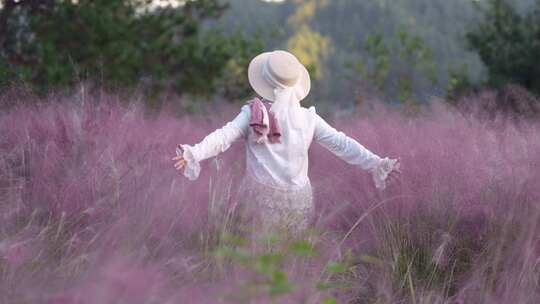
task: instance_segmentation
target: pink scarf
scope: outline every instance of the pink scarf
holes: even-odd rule
[[[249,102],[250,106],[251,113],[251,117],[249,125],[253,128],[257,137],[256,141],[260,143],[264,141],[264,136],[266,135],[270,143],[280,143],[281,130],[276,119],[274,113],[270,109],[271,104],[268,102],[262,102],[259,98],[255,98]],[[267,120],[265,120],[265,115],[268,115]]]

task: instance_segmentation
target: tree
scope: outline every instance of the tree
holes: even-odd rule
[[[385,40],[382,34],[378,33],[372,35],[368,35],[364,43],[364,51],[366,55],[348,63],[347,67],[360,76],[360,87],[369,92],[360,92],[359,103],[363,102],[366,97],[362,94],[390,97],[390,94],[384,92],[395,92],[399,101],[410,105],[414,104],[414,89],[418,82],[426,80],[433,84],[437,84],[437,77],[436,73],[435,62],[431,48],[427,45],[421,37],[409,33],[401,28],[391,39]]]
[[[186,93],[202,96],[209,96],[217,92],[219,80],[231,60],[240,60],[237,55],[251,57],[261,49],[260,43],[255,45],[240,33],[226,35],[218,28],[205,29],[202,25],[205,21],[218,19],[228,6],[217,0],[186,1],[183,5],[176,7],[171,6],[149,9],[144,7],[148,0],[81,0],[75,1],[49,0],[45,1],[23,0],[4,0],[0,16],[0,84],[15,80],[29,83],[42,92],[55,87],[69,87],[82,80],[90,80],[105,88],[128,87],[142,83],[155,90],[168,87],[181,94]]]
[[[515,7],[507,0],[489,0],[483,10],[483,20],[465,35],[471,48],[478,53],[481,59],[488,69],[489,77],[488,84],[499,89],[507,84],[518,84],[540,95],[540,1],[536,1],[536,7],[525,14],[518,13]]]
[[[328,5],[328,0],[309,0],[307,1],[296,1],[297,6],[295,12],[290,17],[288,21],[294,32],[287,42],[287,49],[297,56],[301,62],[305,65],[309,72],[311,77],[315,80],[320,80],[323,76],[323,64],[330,51],[330,39],[324,36],[318,32],[311,29],[310,24],[317,10]]]

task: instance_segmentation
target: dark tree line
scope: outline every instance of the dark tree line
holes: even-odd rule
[[[476,51],[488,69],[489,84],[498,88],[510,83],[518,84],[540,95],[540,1],[537,1],[535,6],[529,9],[523,14],[518,12],[515,6],[509,0],[491,0],[483,8],[483,20],[467,34],[467,39],[472,49]]]
[[[536,0],[534,4],[530,3],[522,13],[513,2],[507,0],[491,0],[478,7],[483,13],[481,21],[467,33],[466,38],[471,49],[477,53],[489,72],[487,82],[483,84],[495,89],[496,94],[494,99],[483,106],[488,114],[501,113],[516,114],[521,117],[537,117],[540,113],[540,67],[540,1]]]
[[[359,84],[377,88],[386,100],[425,99],[448,94],[455,99],[472,89],[488,86],[501,90],[500,96],[508,96],[504,91],[510,84],[512,93],[519,86],[536,94],[540,94],[540,0],[490,0],[478,2],[476,9],[470,0],[448,1],[444,0],[362,1],[290,0],[280,4],[251,0],[206,0],[188,1],[182,6],[143,10],[147,0],[80,0],[76,2],[63,0],[0,0],[3,5],[0,11],[0,87],[15,82],[24,82],[39,91],[60,87],[69,87],[87,79],[101,87],[115,88],[142,85],[156,92],[166,88],[179,93],[208,97],[217,94],[236,101],[250,93],[245,71],[250,59],[264,49],[291,48],[306,62],[315,64],[313,93],[309,97],[322,104],[348,104],[357,99]],[[482,81],[481,72],[483,66],[486,71],[486,82]],[[524,98],[504,98],[500,100],[520,100]]]
[[[60,87],[68,87],[81,81],[89,80],[101,87],[119,88],[142,84],[156,91],[165,88],[171,89],[181,94],[187,93],[195,95],[210,96],[228,82],[221,81],[225,74],[230,75],[229,68],[234,70],[245,66],[245,61],[262,49],[261,43],[238,32],[226,35],[218,28],[204,29],[203,23],[220,17],[229,6],[217,0],[207,0],[189,1],[178,7],[148,8],[145,0],[81,0],[77,1],[45,0],[2,0],[3,7],[0,11],[0,86],[19,81],[30,84],[39,91]],[[224,91],[242,95],[246,88],[237,88]],[[244,75],[243,71],[234,71],[239,75]]]

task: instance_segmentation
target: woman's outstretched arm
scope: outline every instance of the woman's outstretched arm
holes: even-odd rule
[[[365,170],[369,171],[372,175],[376,187],[383,190],[386,186],[385,180],[394,169],[399,173],[399,163],[397,159],[382,158],[370,151],[354,139],[337,130],[326,122],[325,120],[315,112],[315,123],[314,140],[343,160],[352,165],[356,165]]]
[[[213,157],[227,150],[231,145],[236,140],[247,135],[250,116],[250,110],[248,105],[244,105],[239,113],[234,119],[223,126],[209,134],[200,142],[192,146],[182,143],[183,154],[172,159],[178,162],[174,165],[178,170],[185,166],[184,174],[188,179],[193,180],[198,178],[200,171],[200,161]]]

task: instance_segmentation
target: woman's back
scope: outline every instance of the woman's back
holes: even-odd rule
[[[298,189],[305,186],[309,183],[308,174],[308,150],[313,138],[314,130],[314,108],[307,109],[301,108],[304,123],[302,127],[298,128],[292,125],[287,116],[279,118],[277,121],[281,127],[280,143],[273,143],[269,141],[257,142],[258,136],[254,130],[248,127],[246,133],[246,157],[247,173],[253,178],[262,183],[281,189]],[[242,107],[242,112],[248,117],[250,117],[250,107],[246,105]]]

